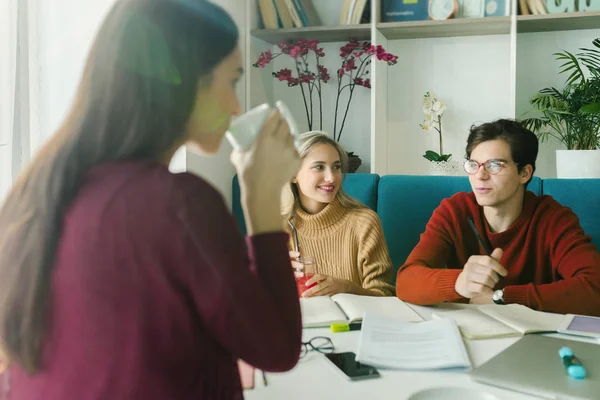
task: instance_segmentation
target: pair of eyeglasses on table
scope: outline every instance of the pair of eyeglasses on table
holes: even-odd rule
[[[334,345],[330,338],[322,336],[313,337],[313,338],[306,342],[302,342],[300,354],[300,359],[304,358],[310,351],[314,351],[325,354],[332,353],[335,349]],[[261,370],[263,383],[264,387],[268,385],[265,371]]]

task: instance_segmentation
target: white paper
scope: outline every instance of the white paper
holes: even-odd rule
[[[459,331],[453,320],[445,319],[416,323],[406,323],[383,317],[370,313],[366,313],[363,320],[356,361],[380,368],[402,369],[409,370],[430,370],[454,368],[471,368],[471,364]]]

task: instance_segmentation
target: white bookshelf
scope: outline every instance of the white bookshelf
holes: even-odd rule
[[[329,70],[333,79],[337,62],[336,49],[349,39],[365,40],[382,46],[399,57],[397,65],[389,67],[382,63],[372,62],[371,69],[372,89],[352,101],[353,118],[341,141],[345,148],[360,155],[364,165],[358,172],[373,172],[381,174],[426,174],[428,163],[421,155],[428,149],[437,150],[437,136],[420,131],[419,124],[422,120],[421,101],[423,92],[433,90],[449,105],[443,120],[445,153],[453,153],[453,159],[462,159],[469,125],[503,117],[518,118],[527,110],[530,97],[543,87],[561,85],[565,77],[558,75],[559,62],[554,61],[553,53],[565,50],[577,52],[580,47],[589,47],[593,39],[600,36],[600,12],[455,19],[445,21],[379,22],[379,0],[372,1],[372,23],[359,25],[333,25],[295,29],[259,30],[256,2],[247,0],[249,13],[248,46],[250,77],[247,81],[247,99],[250,106],[279,99],[293,106],[292,111],[301,124],[305,118],[299,93],[284,86],[271,77],[271,73],[282,66],[277,63],[262,71],[251,67],[260,52],[267,49],[278,50],[276,44],[301,38],[319,39],[326,49]],[[543,144],[538,159],[538,176],[554,177],[554,144]],[[316,7],[318,3],[326,0],[312,0]],[[336,21],[335,16],[329,16],[328,21]]]

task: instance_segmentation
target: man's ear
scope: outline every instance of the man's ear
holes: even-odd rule
[[[532,165],[528,164],[525,166],[524,166],[520,173],[521,177],[521,183],[524,184],[530,180],[533,174],[533,169]]]

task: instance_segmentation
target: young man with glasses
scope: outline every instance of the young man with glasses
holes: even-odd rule
[[[444,302],[468,302],[476,304],[492,303],[501,304],[518,303],[536,310],[600,316],[600,255],[588,236],[584,234],[577,217],[569,208],[562,206],[549,196],[537,196],[525,188],[533,176],[538,149],[537,136],[514,121],[502,119],[471,128],[466,148],[467,158],[464,164],[473,192],[457,194],[443,201],[433,214],[419,242],[397,274],[396,293],[399,298],[414,304],[429,305]]]

